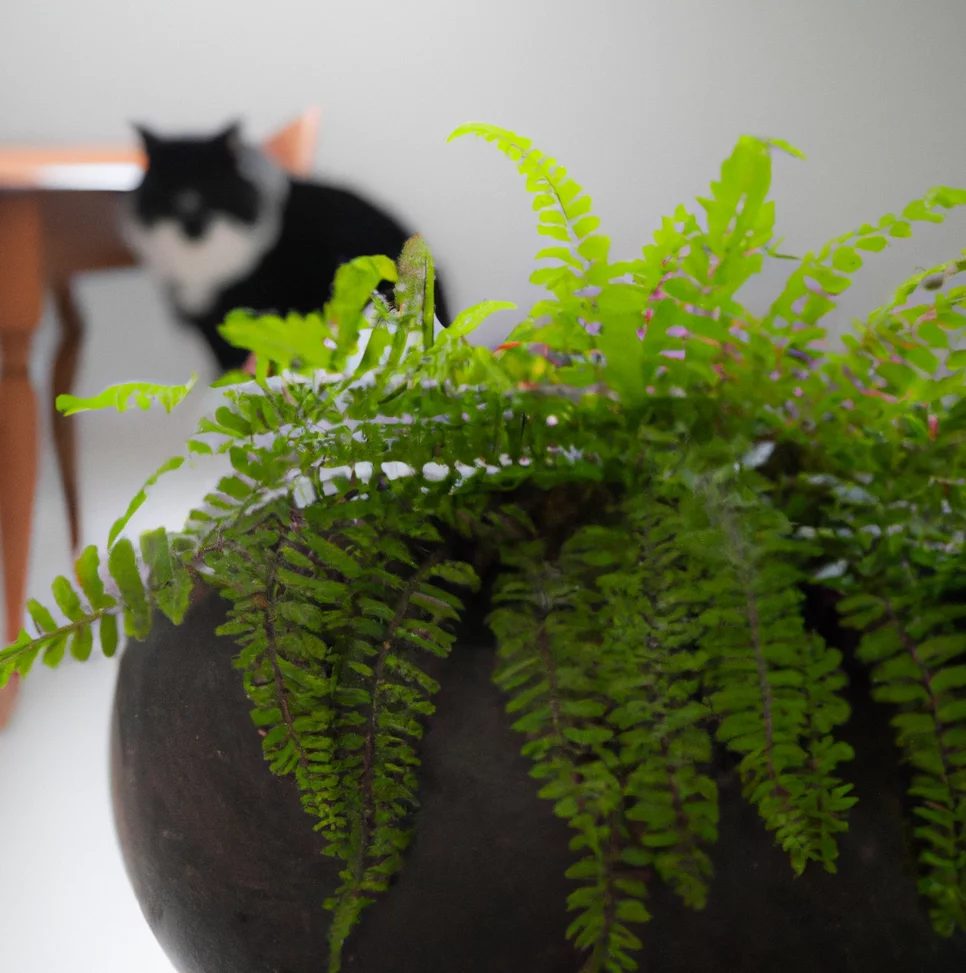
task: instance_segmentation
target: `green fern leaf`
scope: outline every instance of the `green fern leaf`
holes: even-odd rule
[[[109,571],[117,585],[123,600],[123,612],[126,634],[131,637],[142,639],[149,635],[151,622],[147,593],[141,578],[133,546],[128,539],[122,538],[110,550],[108,560]]]
[[[162,406],[168,413],[184,399],[196,383],[197,375],[193,373],[188,382],[183,385],[166,386],[142,382],[126,383],[109,387],[93,398],[80,398],[67,394],[58,395],[54,406],[66,417],[80,412],[113,408],[122,413],[133,406],[146,410],[156,403]]]

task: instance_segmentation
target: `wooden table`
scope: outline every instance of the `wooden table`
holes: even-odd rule
[[[120,193],[132,189],[140,179],[143,163],[140,151],[124,148],[0,149],[0,548],[2,556],[6,644],[14,640],[23,622],[37,472],[38,442],[38,403],[29,372],[32,341],[42,313],[45,293],[52,293],[62,328],[51,376],[52,397],[71,390],[76,372],[82,327],[71,293],[72,276],[86,271],[130,265],[135,261],[119,237],[116,211]],[[54,412],[53,433],[68,511],[71,549],[78,545],[79,524],[72,422]],[[15,682],[0,692],[0,728],[6,722],[16,692]]]
[[[145,159],[139,149],[128,147],[0,148],[0,543],[6,616],[5,645],[14,640],[23,622],[38,458],[38,405],[29,374],[31,344],[42,313],[45,293],[52,293],[62,330],[51,374],[51,403],[54,439],[67,506],[71,549],[75,552],[80,540],[73,423],[52,409],[55,396],[72,391],[82,336],[82,323],[71,294],[72,277],[88,271],[129,266],[136,261],[119,237],[118,206],[122,194],[139,183]],[[319,132],[320,111],[313,107],[262,143],[262,149],[293,175],[304,176],[311,170]],[[7,721],[16,685],[0,691],[0,729]]]

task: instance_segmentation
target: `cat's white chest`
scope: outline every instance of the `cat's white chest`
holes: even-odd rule
[[[126,228],[130,244],[150,270],[171,289],[173,298],[179,310],[190,315],[204,314],[212,307],[221,291],[252,273],[273,241],[267,238],[264,226],[251,226],[219,215],[211,221],[203,235],[197,239],[188,238],[175,220],[162,220],[148,228],[129,222]]]

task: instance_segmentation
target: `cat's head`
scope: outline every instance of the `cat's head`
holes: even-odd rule
[[[246,167],[248,148],[242,143],[239,124],[233,124],[211,137],[173,138],[162,137],[142,126],[136,126],[147,158],[146,174],[134,195],[135,212],[142,223],[152,225],[162,220],[175,221],[189,239],[200,239],[214,220],[225,217],[247,224],[254,223],[259,216],[260,189]]]

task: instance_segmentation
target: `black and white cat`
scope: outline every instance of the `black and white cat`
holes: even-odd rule
[[[387,214],[349,190],[290,178],[262,152],[242,142],[237,124],[209,138],[163,138],[143,128],[138,128],[148,160],[145,174],[122,216],[122,230],[129,245],[166,288],[178,317],[201,332],[223,369],[239,368],[248,354],[227,344],[216,330],[230,310],[244,308],[264,313],[308,312],[320,309],[328,298],[337,266],[359,256],[383,254],[396,259],[410,233]],[[436,316],[445,327],[450,321],[438,279],[435,291]]]

